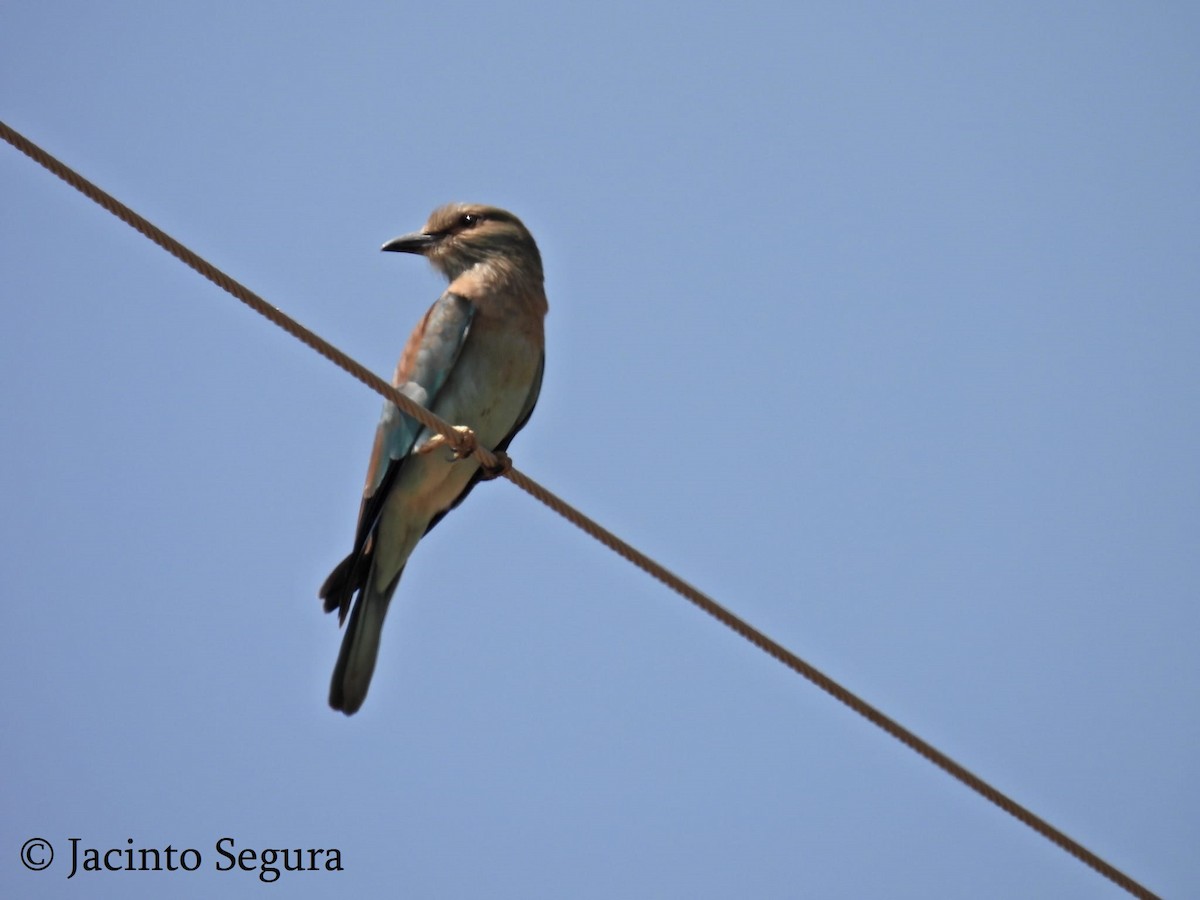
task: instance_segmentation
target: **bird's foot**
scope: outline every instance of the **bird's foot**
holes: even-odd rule
[[[446,461],[458,461],[473,455],[478,445],[475,433],[467,426],[453,426],[457,438],[449,438],[439,433],[434,435],[416,450],[421,454],[427,454],[445,446],[451,451]],[[504,451],[492,451],[496,461],[494,465],[480,465],[480,480],[492,480],[502,476],[512,469],[511,458]]]
[[[479,472],[479,478],[483,481],[487,481],[495,479],[504,475],[512,469],[512,461],[506,452],[497,450],[492,452],[496,459],[496,463],[492,466],[486,466],[481,464]]]
[[[419,448],[417,452],[421,454],[427,454],[442,447],[448,447],[452,453],[451,460],[461,460],[473,454],[477,445],[475,433],[467,426],[452,426],[457,436],[453,440],[439,433],[434,435]]]

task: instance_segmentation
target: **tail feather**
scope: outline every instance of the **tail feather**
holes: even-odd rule
[[[355,713],[365,700],[376,663],[382,627],[387,610],[403,570],[402,568],[392,581],[381,590],[376,589],[373,577],[368,576],[357,601],[351,610],[331,682],[329,701],[331,707],[348,715]]]
[[[361,551],[351,553],[338,564],[324,582],[318,593],[322,600],[325,612],[331,612],[336,609],[339,613],[339,624],[344,622],[355,592],[364,589],[372,558],[369,547]]]

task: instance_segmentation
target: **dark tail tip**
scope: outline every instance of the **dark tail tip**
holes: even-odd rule
[[[354,606],[345,629],[341,645],[330,683],[329,704],[332,709],[342,712],[349,717],[360,709],[365,699],[371,673],[368,671],[365,683],[358,679],[351,679],[350,666],[350,658],[357,640],[364,600],[360,597],[360,602]]]

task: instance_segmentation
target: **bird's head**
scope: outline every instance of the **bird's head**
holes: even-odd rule
[[[505,210],[481,204],[452,203],[435,209],[422,231],[394,238],[382,246],[381,250],[421,254],[452,281],[464,272],[478,265],[492,265],[506,274],[524,273],[542,279],[541,258],[533,238],[518,218]]]

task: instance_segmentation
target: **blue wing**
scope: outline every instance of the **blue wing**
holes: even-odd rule
[[[424,427],[386,400],[377,430],[367,476],[353,550],[332,572],[320,591],[327,612],[339,608],[343,619],[355,591],[364,584],[369,569],[371,537],[390,487]],[[397,368],[394,384],[405,396],[430,409],[459,357],[476,310],[467,298],[447,290],[433,305],[410,337]]]
[[[467,337],[475,310],[468,299],[447,291],[435,302],[411,337],[397,368],[394,384],[405,395],[422,406],[431,409],[438,393],[455,365]],[[374,494],[394,463],[406,457],[424,426],[403,413],[391,401],[385,401],[377,433],[364,492],[368,496]]]

